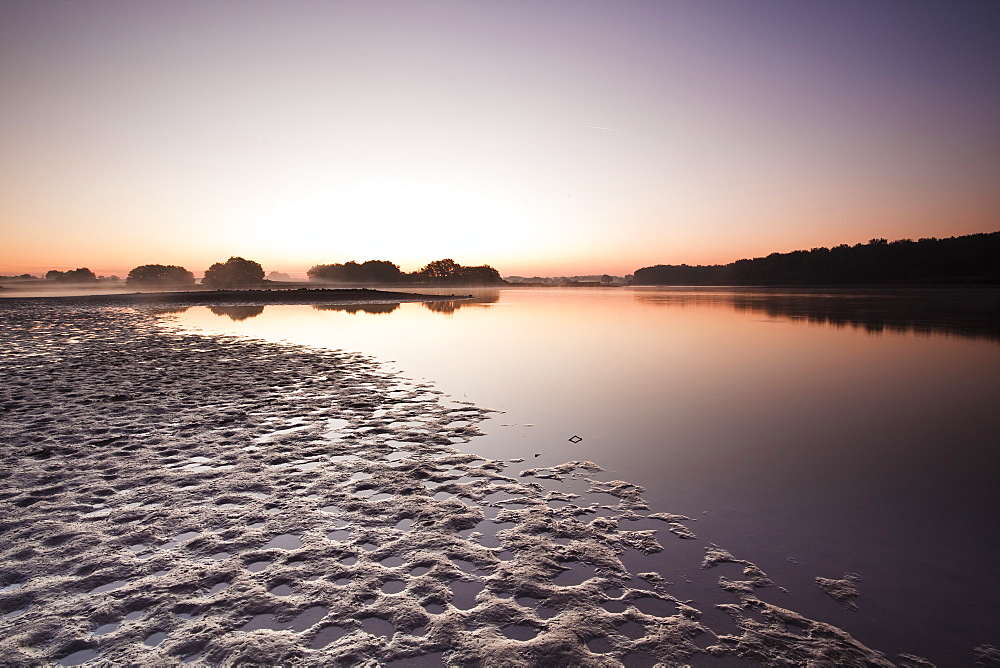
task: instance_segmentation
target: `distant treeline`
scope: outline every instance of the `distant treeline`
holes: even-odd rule
[[[832,285],[898,283],[920,284],[928,283],[975,284],[1000,283],[1000,232],[946,238],[903,239],[891,242],[884,239],[872,239],[866,244],[849,245],[772,254],[762,258],[744,259],[725,265],[658,265],[639,269],[634,273],[633,285]]]
[[[550,277],[538,277],[508,276],[504,279],[509,283],[523,284],[527,285],[564,286],[625,285],[631,283],[633,275],[615,276],[605,274],[601,275],[585,275]]]
[[[400,270],[399,266],[389,261],[371,260],[361,263],[351,261],[340,264],[322,264],[311,267],[307,273],[309,280],[320,283],[361,285],[416,284],[494,285],[506,283],[497,270],[487,265],[475,266],[462,266],[450,258],[430,262],[418,271],[406,273]],[[289,275],[271,271],[267,278],[260,263],[239,257],[230,257],[225,263],[213,263],[205,272],[201,285],[220,289],[229,288],[265,287],[282,282],[291,282]],[[172,265],[148,264],[132,268],[125,281],[128,286],[142,288],[188,288],[197,284],[194,274],[182,266]],[[95,283],[99,281],[121,281],[117,276],[99,277],[86,267],[69,271],[51,270],[45,274],[45,280],[69,283]],[[8,277],[0,276],[0,280],[43,280],[29,274]]]
[[[351,261],[344,263],[315,265],[306,272],[311,281],[336,284],[427,284],[495,285],[505,283],[497,270],[488,265],[476,266],[463,266],[449,258],[431,262],[418,271],[408,273],[402,272],[398,266],[389,261],[371,260],[361,263]]]
[[[25,281],[29,280],[36,281],[42,280],[53,281],[63,283],[83,283],[116,282],[122,280],[117,276],[98,276],[88,268],[85,267],[67,271],[51,270],[44,275],[44,280],[30,274],[24,274],[16,276],[0,276],[0,280],[6,280]]]

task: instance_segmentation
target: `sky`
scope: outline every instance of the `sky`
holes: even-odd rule
[[[109,276],[150,263],[182,265],[196,273],[235,254],[298,277],[314,264],[377,259],[394,261],[407,272],[447,256],[464,265],[490,264],[505,275],[627,274],[653,264],[707,264],[876,238],[945,237],[1000,229],[1000,1],[898,0],[658,0],[405,0],[169,0],[5,0],[0,5],[0,275],[84,267]]]

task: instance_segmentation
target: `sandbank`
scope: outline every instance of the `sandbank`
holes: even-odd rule
[[[138,292],[60,296],[30,295],[4,298],[11,301],[17,300],[32,302],[38,300],[52,300],[57,303],[94,306],[142,306],[231,304],[278,305],[309,304],[343,304],[451,301],[472,298],[468,295],[434,295],[363,288],[330,289],[324,288],[300,288],[296,289],[199,290],[155,292]]]

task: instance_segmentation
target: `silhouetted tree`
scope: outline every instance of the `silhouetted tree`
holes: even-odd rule
[[[430,282],[450,282],[460,275],[461,266],[452,259],[448,258],[431,262],[416,273],[416,275],[419,279]]]
[[[398,282],[402,279],[403,274],[397,265],[388,261],[374,260],[370,260],[365,262],[361,265],[363,273],[374,283],[394,283]]]
[[[908,283],[1000,283],[1000,231],[940,239],[931,238],[918,240],[902,239],[890,242],[882,238],[873,238],[867,244],[839,245],[832,248],[815,248],[784,253],[774,253],[762,258],[742,259],[727,265],[698,266],[676,265],[659,265],[636,270],[633,283],[639,285],[786,285]]]
[[[419,271],[411,275],[416,282],[431,283],[465,284],[470,285],[488,285],[505,283],[498,271],[487,265],[471,267],[464,267],[449,258],[431,262]]]
[[[307,270],[307,277],[312,281],[330,283],[366,284],[373,285],[399,283],[405,281],[411,281],[419,283],[439,283],[489,285],[505,283],[498,271],[487,265],[472,267],[463,267],[450,258],[429,263],[418,271],[408,274],[403,273],[397,265],[387,261],[369,260],[362,264],[352,261],[343,263],[316,265]]]
[[[50,270],[45,275],[45,280],[52,280],[62,282],[87,283],[97,283],[98,277],[88,268],[78,268],[74,270],[63,272],[56,270]]]
[[[311,281],[334,283],[370,284],[388,284],[400,282],[404,275],[396,264],[388,261],[370,260],[362,264],[352,261],[342,264],[315,265],[307,271],[307,275]]]
[[[136,267],[131,270],[126,279],[126,284],[130,286],[185,287],[195,285],[195,280],[193,273],[180,266],[170,265],[151,264]]]
[[[505,282],[497,270],[487,265],[482,266],[464,267],[460,267],[458,282],[470,285],[484,285],[501,284]]]
[[[259,285],[264,277],[264,271],[259,263],[239,257],[231,257],[224,263],[215,263],[206,271],[202,281],[203,285],[220,288],[244,287],[248,286]]]
[[[726,283],[726,267],[720,265],[700,266],[683,265],[659,265],[652,267],[641,268],[635,272],[633,282],[639,285],[714,285]]]

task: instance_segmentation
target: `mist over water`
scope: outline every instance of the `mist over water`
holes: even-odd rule
[[[0,293],[0,298],[15,297],[21,298],[82,296],[87,295],[100,295],[119,294],[126,291],[135,292],[135,290],[127,290],[122,282],[104,282],[100,283],[90,282],[83,283],[47,281],[7,282]]]
[[[714,542],[762,567],[788,594],[768,589],[761,598],[837,625],[869,645],[887,652],[906,651],[943,663],[967,663],[976,644],[997,643],[1000,542],[992,529],[1000,504],[993,483],[1000,469],[994,443],[1000,424],[995,405],[1000,392],[1000,351],[996,291],[757,291],[657,289],[555,290],[506,289],[478,292],[476,300],[448,305],[404,303],[397,308],[321,310],[307,306],[271,306],[245,320],[197,306],[173,316],[181,327],[356,351],[390,362],[406,376],[430,380],[452,397],[502,411],[482,425],[488,435],[474,439],[468,447],[486,457],[527,459],[525,466],[553,466],[569,460],[592,460],[607,469],[607,476],[644,485],[652,510],[683,513],[698,520],[690,525],[703,544]],[[816,586],[814,577],[840,578],[846,573],[860,574],[858,612],[843,609]],[[667,573],[675,547],[660,554],[635,558]]]

